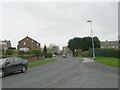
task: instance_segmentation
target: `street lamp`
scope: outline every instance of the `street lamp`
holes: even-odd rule
[[[93,36],[92,25],[92,21],[90,20],[86,21],[89,22],[91,27],[91,33],[92,41],[93,53],[93,58],[95,61],[95,56],[94,43]]]

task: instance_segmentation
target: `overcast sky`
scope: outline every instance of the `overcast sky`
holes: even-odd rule
[[[110,40],[118,40],[118,3],[116,2],[25,2],[15,2],[17,3],[13,2],[8,3],[2,3],[1,14],[2,12],[2,28],[0,38],[1,40],[8,39],[6,40],[11,40],[12,46],[17,46],[18,41],[22,39],[27,36],[28,36],[41,43],[43,47],[45,43],[48,46],[53,43],[60,46],[60,47],[68,45],[67,44],[67,43],[71,38],[76,37],[80,37],[91,36],[90,25],[91,24],[85,21],[90,20],[92,20],[93,28],[93,32],[94,36],[97,36],[101,41]]]

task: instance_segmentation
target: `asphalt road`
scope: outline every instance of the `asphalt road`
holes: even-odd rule
[[[99,70],[99,68],[91,68],[89,67],[89,63],[85,64],[82,63],[82,59],[78,58],[69,57],[61,59],[63,58],[59,57],[54,58],[58,61],[44,65],[31,68],[30,67],[26,73],[21,73],[7,76],[2,79],[2,84],[3,88],[118,88],[118,74],[113,72],[107,72],[104,70]]]

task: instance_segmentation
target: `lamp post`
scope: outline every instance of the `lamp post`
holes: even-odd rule
[[[93,58],[95,61],[95,56],[94,43],[93,36],[92,25],[92,21],[90,20],[86,21],[89,22],[91,27],[91,33],[92,41],[93,53]]]

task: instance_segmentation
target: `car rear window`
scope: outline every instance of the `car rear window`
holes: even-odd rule
[[[14,59],[12,58],[8,58],[7,57],[6,62],[10,62],[10,64],[13,64],[14,63]]]
[[[16,62],[20,62],[23,61],[19,58],[14,58],[14,61]]]
[[[0,59],[0,64],[1,64],[5,63],[6,59]]]

